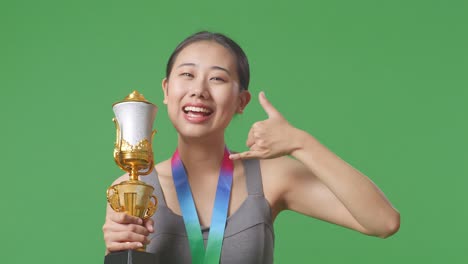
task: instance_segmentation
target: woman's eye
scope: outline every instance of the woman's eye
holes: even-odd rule
[[[222,78],[220,77],[213,77],[209,79],[211,80],[223,82],[226,81]]]
[[[191,73],[185,72],[180,74],[181,76],[190,77],[194,77]]]

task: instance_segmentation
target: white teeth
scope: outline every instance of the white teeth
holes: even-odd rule
[[[210,110],[205,108],[192,106],[186,106],[184,109],[184,111],[196,112],[209,113],[210,113]]]

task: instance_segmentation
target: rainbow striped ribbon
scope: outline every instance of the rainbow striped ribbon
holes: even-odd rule
[[[183,164],[180,158],[178,150],[176,150],[172,157],[171,162],[173,177],[176,190],[189,241],[192,259],[192,263],[197,264],[219,264],[226,222],[234,168],[233,161],[229,159],[229,151],[225,146],[224,154],[220,171],[212,215],[211,224],[206,251],[205,248],[199,220],[186,172]]]

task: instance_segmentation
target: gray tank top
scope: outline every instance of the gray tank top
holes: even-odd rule
[[[274,235],[272,219],[270,206],[264,196],[263,191],[262,179],[258,160],[244,160],[243,164],[246,177],[246,182],[248,194],[247,198],[241,205],[227,220],[221,255],[221,264],[239,263],[246,264],[273,263]],[[161,187],[156,172],[153,171],[150,175],[140,178],[145,182],[155,187],[154,194],[157,196],[159,204],[158,209],[153,216],[155,232],[149,236],[150,242],[145,251],[156,254],[161,263],[191,263],[191,257],[189,245],[184,223],[182,216],[176,214],[169,209],[166,205]],[[208,237],[210,227],[202,229],[202,233],[205,241],[205,247]]]

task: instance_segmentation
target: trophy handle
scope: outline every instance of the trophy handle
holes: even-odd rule
[[[140,170],[139,175],[143,175],[142,176],[150,174],[154,168],[154,158],[152,148],[152,144],[154,136],[157,132],[157,131],[155,128],[152,132],[151,136],[151,140],[150,145],[151,147],[149,152],[151,153],[151,157],[150,158],[151,162],[149,166],[148,165],[148,170],[143,172],[141,172]]]
[[[112,119],[116,127],[116,137],[114,149],[114,159],[116,163],[121,169],[125,170],[125,169],[120,160],[120,156],[121,148],[122,143],[120,126],[117,119],[115,118]]]
[[[151,137],[151,146],[153,141],[154,136],[157,132],[157,131],[155,128],[152,132]]]
[[[143,172],[139,171],[138,173],[140,176],[144,176],[150,174],[154,168],[154,164],[153,157],[151,157],[151,162],[149,166],[148,165],[148,170]]]
[[[150,200],[148,202],[148,207],[145,214],[143,218],[144,220],[149,218],[156,212],[158,203],[157,197],[155,195],[151,195],[150,198]],[[153,202],[152,200],[151,202],[151,198],[155,201]]]
[[[121,144],[121,133],[119,124],[117,119],[115,118],[112,119],[112,120],[114,123],[116,127],[116,135],[115,148],[119,150],[120,150]]]
[[[122,210],[121,206],[120,205],[118,191],[115,187],[115,185],[109,187],[106,192],[107,196],[107,200],[112,209],[117,212],[121,212]],[[111,194],[111,190],[113,191]]]

